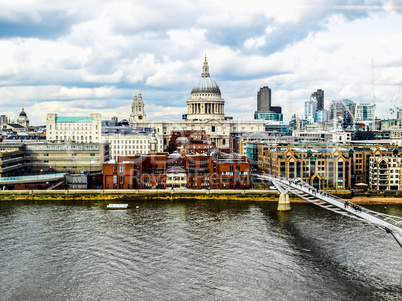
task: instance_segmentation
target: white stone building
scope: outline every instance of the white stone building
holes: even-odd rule
[[[352,137],[351,132],[347,132],[339,129],[337,130],[330,130],[316,129],[313,129],[309,130],[295,130],[292,132],[292,136],[295,137],[312,139],[320,141],[320,140],[328,142],[338,143],[342,143],[344,144],[350,142]]]
[[[385,120],[381,120],[381,130],[397,129],[402,130],[402,119],[389,119]]]
[[[105,142],[110,144],[110,158],[115,159],[119,156],[132,156],[138,154],[148,154],[150,151],[150,141],[152,137],[152,133],[143,131],[129,127],[106,127],[102,128],[101,119],[101,114],[97,113],[90,114],[90,116],[72,117],[63,117],[53,113],[47,114],[46,135],[46,141],[51,142],[80,143],[94,143]],[[163,142],[161,137],[156,134],[153,142],[156,146],[156,152],[163,152]]]
[[[101,125],[101,113],[93,113],[88,116],[73,117],[65,116],[59,116],[55,113],[48,113],[46,120],[46,141],[58,141],[71,142],[88,143],[93,142],[97,143],[101,142],[101,134],[102,130]]]
[[[163,143],[162,138],[157,135],[153,136],[151,132],[136,132],[131,129],[133,128],[127,128],[124,130],[117,131],[109,130],[104,130],[102,133],[102,141],[109,143],[110,147],[110,159],[117,159],[118,156],[133,156],[139,154],[147,154],[155,152],[159,152],[163,152]],[[156,145],[155,151],[152,148],[152,144]]]

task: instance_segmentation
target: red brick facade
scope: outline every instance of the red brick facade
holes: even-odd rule
[[[234,155],[227,155],[213,158],[207,155],[189,155],[185,156],[175,153],[171,155],[165,154],[148,155],[144,155],[136,157],[119,157],[117,162],[113,163],[105,163],[103,170],[103,185],[104,189],[150,189],[154,188],[161,189],[167,188],[167,169],[174,167],[179,167],[186,171],[187,175],[187,188],[236,189],[250,189],[250,165],[244,156]]]

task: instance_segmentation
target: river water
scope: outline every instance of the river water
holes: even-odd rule
[[[112,211],[105,210],[107,202],[64,201],[60,202],[0,202],[0,300],[401,300],[402,250],[391,235],[362,222],[332,213],[310,204],[292,204],[292,211],[286,213],[276,212],[277,203],[244,201],[137,201],[129,202],[132,209]],[[402,216],[402,205],[369,206],[371,209]]]

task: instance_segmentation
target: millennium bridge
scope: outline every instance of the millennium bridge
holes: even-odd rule
[[[267,175],[255,175],[256,178],[272,182],[272,183],[280,193],[278,206],[278,210],[283,211],[290,210],[289,194],[292,194],[299,198],[336,213],[350,217],[370,224],[383,230],[392,235],[402,248],[402,217],[389,215],[371,210],[342,199],[336,196],[323,191],[321,191],[311,186],[299,178],[292,179],[278,178]]]

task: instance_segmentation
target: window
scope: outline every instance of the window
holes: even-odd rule
[[[44,153],[44,156],[49,156],[49,154],[48,153]]]
[[[90,153],[90,156],[95,156],[95,153]]]

